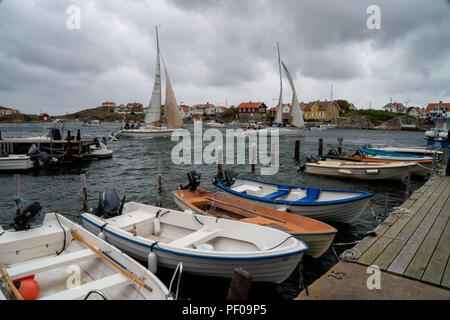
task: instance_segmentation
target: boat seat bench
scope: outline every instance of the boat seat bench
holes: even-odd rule
[[[125,275],[121,273],[116,273],[116,274],[97,280],[89,282],[83,285],[59,292],[53,294],[42,298],[39,300],[75,300],[84,298],[91,290],[99,290],[101,291],[118,287],[126,285],[130,283],[130,278]]]
[[[33,274],[58,268],[59,267],[93,258],[98,257],[95,252],[90,249],[84,249],[78,251],[35,261],[30,262],[8,268],[6,270],[12,280],[18,279]]]
[[[309,202],[317,200],[319,198],[321,191],[321,189],[315,188],[308,188],[306,197],[303,198],[297,201],[299,203]]]
[[[207,227],[205,227],[197,231],[191,233],[183,237],[169,243],[169,245],[177,247],[186,247],[193,244],[201,242],[206,242],[216,237],[219,232],[220,234],[221,230],[221,229],[212,230],[212,231]]]
[[[111,218],[111,219],[109,223],[114,226],[120,229],[125,230],[133,226],[146,221],[151,222],[155,219],[156,215],[154,214],[152,215],[144,211],[140,210],[137,210],[126,214],[126,216],[122,216]],[[133,214],[139,218],[132,217],[128,217],[129,214]],[[138,215],[140,214],[139,213],[145,213],[143,214]],[[105,221],[107,223],[109,219]],[[115,219],[118,221],[113,221]]]
[[[276,199],[289,193],[291,191],[289,190],[279,190],[275,192],[274,192],[263,197],[264,199],[269,200],[276,200]]]

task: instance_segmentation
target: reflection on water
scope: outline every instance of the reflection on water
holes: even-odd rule
[[[31,172],[21,175],[21,195],[25,202],[39,200],[46,212],[57,211],[78,222],[77,216],[82,210],[80,173],[85,173],[87,178],[90,206],[96,206],[99,192],[109,188],[115,188],[121,197],[126,194],[128,200],[154,205],[159,199],[164,207],[176,208],[169,191],[177,189],[180,184],[187,184],[186,173],[191,170],[191,165],[172,165],[171,160],[171,149],[176,143],[167,138],[143,139],[123,138],[116,142],[109,142],[108,147],[114,151],[114,158],[105,160],[98,160],[82,163],[70,168],[44,168],[37,173]],[[359,219],[350,225],[342,224],[332,224],[339,230],[334,242],[346,243],[361,239],[366,233],[374,228],[378,223],[374,216],[384,216],[386,202],[389,208],[402,204],[405,188],[401,182],[373,182],[310,176],[297,170],[304,162],[307,156],[317,154],[319,137],[324,139],[324,153],[333,148],[337,148],[337,137],[344,137],[344,152],[353,153],[356,146],[361,146],[367,143],[375,144],[388,143],[398,146],[425,146],[423,132],[407,132],[333,129],[320,132],[308,132],[301,140],[301,162],[294,161],[294,151],[295,137],[280,137],[280,169],[278,175],[260,177],[258,167],[255,173],[251,173],[250,165],[230,165],[224,166],[236,171],[242,176],[278,183],[336,189],[361,190],[373,193],[374,197]],[[211,279],[183,274],[180,292],[181,297],[195,300],[205,298],[226,299],[230,280]],[[252,284],[250,295],[250,300],[256,300],[261,297],[272,299],[292,299],[300,293],[298,269],[282,285]],[[6,229],[14,215],[14,183],[13,174],[0,173],[0,223]],[[338,261],[335,255],[330,248],[320,259],[304,258],[304,283],[309,284],[322,275]],[[38,123],[34,124],[0,124],[0,129],[3,138],[16,137],[26,137],[40,135],[48,124]],[[115,123],[105,123],[101,128],[85,128],[79,123],[65,123],[65,129],[74,132],[80,127],[83,138],[106,137],[121,124]],[[216,165],[196,165],[195,169],[202,174],[202,188],[215,191],[212,182],[217,171]],[[158,159],[163,158],[163,194],[158,196],[157,187]],[[160,268],[157,274],[167,286],[170,281],[172,271]],[[424,183],[425,179],[412,179],[411,191],[418,188]],[[349,247],[336,247],[337,255]],[[188,129],[192,130],[192,125],[187,125]],[[205,141],[204,147],[210,143]]]

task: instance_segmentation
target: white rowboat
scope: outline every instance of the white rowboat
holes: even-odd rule
[[[182,261],[184,271],[200,275],[227,278],[231,278],[235,268],[241,267],[252,275],[254,281],[280,283],[287,279],[297,266],[308,247],[301,241],[280,230],[231,220],[193,214],[192,212],[183,212],[145,205],[133,202],[125,203],[122,215],[105,220],[87,212],[81,215],[84,226],[94,234],[98,234],[102,231],[107,241],[136,259],[147,261],[150,252],[154,251],[157,257],[158,265],[174,269],[178,263]]]

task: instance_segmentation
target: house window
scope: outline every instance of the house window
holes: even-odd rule
[[[306,116],[309,117],[309,112],[306,112]]]
[[[316,112],[314,112],[313,115],[314,118],[316,116]]]
[[[323,112],[320,112],[320,116],[322,117],[323,116]]]

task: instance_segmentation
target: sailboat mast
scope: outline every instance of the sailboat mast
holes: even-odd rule
[[[280,92],[277,110],[275,122],[279,123],[280,125],[282,122],[282,104],[283,106],[282,99],[282,79],[281,62],[280,53],[279,42],[277,42],[278,58],[279,69],[280,83]]]

